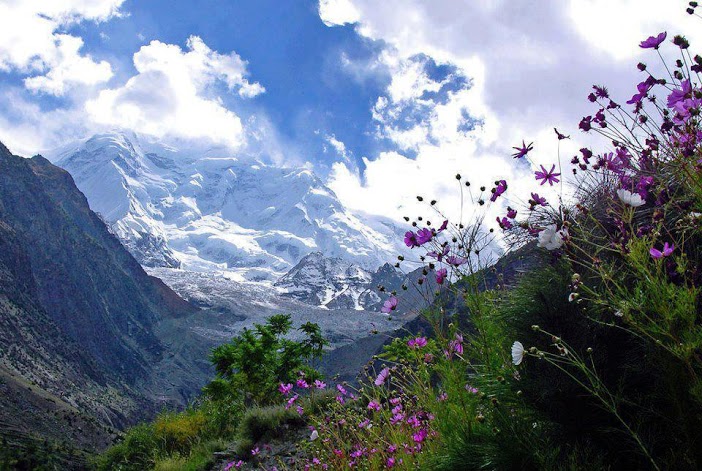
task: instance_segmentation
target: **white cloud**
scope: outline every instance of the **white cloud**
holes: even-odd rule
[[[82,38],[56,32],[79,21],[105,21],[119,13],[119,8],[125,0],[67,0],[33,1],[9,0],[0,3],[0,71],[15,71],[28,76],[25,81],[26,88],[36,92],[42,92],[54,95],[64,95],[68,89],[77,85],[93,85],[107,81],[113,76],[110,64],[105,61],[96,61],[89,55],[83,55],[80,51],[83,45]]]
[[[243,97],[252,97],[266,91],[261,85],[247,81],[246,63],[236,53],[222,54],[212,50],[196,35],[187,40],[187,50],[182,50],[179,46],[153,41],[134,54],[133,60],[137,73],[119,88],[102,90],[96,98],[87,102],[85,108],[92,120],[99,124],[133,129],[159,137],[172,136],[183,138],[205,138],[237,148],[244,143],[244,131],[240,118],[225,106],[216,93],[216,84],[222,83]]]
[[[320,0],[319,13],[326,25],[354,24],[358,35],[387,44],[380,59],[391,73],[391,83],[372,109],[379,135],[394,142],[399,152],[384,152],[365,160],[365,169],[362,175],[338,162],[330,175],[330,185],[346,205],[398,217],[397,207],[417,209],[415,193],[446,200],[448,208],[459,206],[453,175],[458,171],[473,181],[489,186],[497,177],[509,180],[511,194],[526,194],[534,182],[532,170],[526,164],[514,165],[510,149],[523,139],[536,142],[532,155],[536,164],[550,165],[558,160],[558,147],[553,130],[554,125],[574,137],[571,141],[561,141],[560,154],[564,164],[588,138],[576,131],[580,117],[593,111],[585,98],[592,84],[605,84],[621,103],[630,97],[640,76],[634,68],[642,53],[637,44],[647,36],[667,29],[670,35],[700,29],[686,22],[685,3],[644,0],[571,0],[470,2],[406,0]],[[472,87],[452,89],[437,99],[436,93],[443,85],[441,77],[431,76],[421,58],[429,57],[435,64],[452,66],[472,80]],[[467,114],[482,121],[482,126],[473,131],[461,129],[460,122]]]
[[[347,24],[348,23],[354,23],[360,19],[359,13],[350,0],[320,0],[319,7],[319,14],[327,26]]]

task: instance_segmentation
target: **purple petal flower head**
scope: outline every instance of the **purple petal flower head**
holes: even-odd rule
[[[391,468],[395,466],[396,462],[396,458],[392,457],[389,457],[386,462],[386,466],[387,468]]]
[[[555,164],[553,164],[551,170],[547,171],[543,165],[541,165],[541,171],[535,171],[535,180],[541,180],[541,186],[548,182],[551,187],[554,183],[558,183],[560,181],[557,177],[561,175],[560,173],[555,173]]]
[[[539,205],[544,207],[548,205],[548,204],[545,197],[541,197],[538,193],[531,193],[531,202],[532,202],[534,206]]]
[[[410,248],[419,247],[420,245],[417,240],[417,236],[413,231],[409,231],[405,233],[404,242],[406,246]]]
[[[381,312],[387,314],[388,314],[393,311],[397,308],[398,302],[397,298],[395,296],[391,296],[388,300],[385,301],[383,307],[381,308]]]
[[[288,410],[298,398],[299,396],[296,394],[289,399],[288,400],[286,404],[285,409]]]
[[[507,216],[507,217],[511,219],[515,219],[517,215],[517,210],[513,209],[508,207]]]
[[[579,124],[579,127],[582,131],[587,132],[591,130],[592,126],[592,116],[587,116],[582,118]]]
[[[520,159],[524,157],[532,150],[533,150],[533,142],[532,142],[528,145],[527,146],[524,141],[523,139],[522,147],[514,147],[512,148],[518,151],[511,156],[516,159]]]
[[[319,380],[315,380],[314,384],[316,389],[321,389],[319,390],[326,388],[326,383],[323,383],[325,382]]]
[[[474,394],[476,394],[480,391],[476,388],[471,386],[472,385],[466,384],[465,388],[468,392]]]
[[[646,97],[651,87],[650,83],[648,80],[641,82],[637,85],[637,89],[638,93],[634,94],[631,99],[626,102],[628,104],[636,104],[640,102]]]
[[[390,372],[389,368],[386,367],[381,370],[374,382],[375,386],[382,386],[385,382],[389,376]]]
[[[347,390],[340,384],[337,384],[336,388],[341,394],[345,395],[347,394]]]
[[[446,257],[446,262],[450,265],[457,267],[467,263],[468,259],[458,256],[450,256]]]
[[[664,42],[667,36],[667,32],[663,31],[665,32],[660,33],[656,36],[651,36],[646,39],[640,43],[640,47],[646,49],[651,48],[658,49],[660,45]]]
[[[367,407],[370,410],[380,411],[381,409],[381,407],[379,403],[375,401],[370,401]]]
[[[251,450],[251,454],[254,456],[256,456],[260,454],[260,450],[259,447],[255,447],[255,448]]]
[[[495,202],[499,196],[501,196],[507,189],[507,184],[505,180],[499,180],[495,188],[493,189],[491,198],[490,199],[491,202]]]
[[[433,236],[433,232],[429,229],[427,228],[423,228],[418,231],[416,235],[416,240],[417,242],[420,246],[432,240]]]
[[[440,262],[449,252],[449,250],[450,250],[448,245],[445,245],[442,250],[441,252],[432,251],[427,253],[427,255],[436,259]]]
[[[288,395],[294,386],[290,383],[285,384],[281,383],[278,388],[279,392],[284,395]]]
[[[446,268],[442,268],[438,270],[437,270],[435,274],[437,284],[441,285],[445,282],[444,281],[447,276],[447,270]]]
[[[605,98],[603,99],[609,98],[609,94],[607,89],[603,86],[594,85],[593,88],[595,91],[595,95],[599,98]]]
[[[653,259],[660,259],[664,257],[670,256],[674,250],[675,246],[674,245],[669,245],[667,241],[664,244],[663,250],[661,251],[653,247],[652,247],[649,252]]]
[[[682,101],[688,96],[689,96],[692,90],[691,83],[689,79],[681,81],[681,88],[673,90],[669,95],[667,99],[667,106],[672,109],[677,103]]]
[[[556,134],[559,141],[561,140],[570,139],[570,137],[569,135],[565,135],[558,131],[557,128],[554,127],[554,131]]]
[[[438,228],[437,233],[439,233],[443,231],[447,228],[449,222],[448,220],[444,220],[444,221],[440,227]]]
[[[423,337],[416,337],[418,338],[410,339],[407,343],[410,349],[416,349],[421,348],[427,345],[427,339]]]
[[[303,379],[298,379],[296,383],[297,387],[304,389],[305,389],[309,388],[309,384]]]
[[[507,230],[511,228],[512,228],[512,224],[510,220],[506,217],[501,218],[497,217],[496,220],[498,224],[502,230]]]
[[[413,440],[417,443],[421,443],[425,440],[427,436],[427,432],[426,429],[420,429],[419,431],[413,434]]]

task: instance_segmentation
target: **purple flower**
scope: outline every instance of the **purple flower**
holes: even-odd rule
[[[407,343],[407,345],[412,349],[416,349],[421,348],[427,345],[427,339],[423,337],[416,337],[418,338],[410,339]]]
[[[323,389],[326,387],[326,383],[323,382],[319,380],[315,380],[314,384],[316,389]]]
[[[437,231],[437,232],[441,232],[445,230],[447,227],[449,222],[448,220],[444,220],[444,221]]]
[[[459,256],[449,256],[447,257],[446,258],[446,262],[451,265],[457,267],[464,264],[468,261],[467,259]]]
[[[640,48],[651,48],[658,49],[660,45],[664,42],[667,36],[667,32],[664,31],[656,36],[651,36],[646,39],[640,43]]]
[[[531,193],[531,202],[534,206],[539,205],[544,207],[548,205],[548,204],[545,197],[542,197],[536,193]]]
[[[398,300],[395,296],[391,296],[388,300],[385,301],[383,307],[381,308],[381,312],[384,313],[389,314],[390,312],[395,310],[398,304]]]
[[[512,227],[512,223],[511,222],[508,218],[504,217],[500,219],[501,218],[497,217],[496,220],[501,229],[504,230],[510,229]]]
[[[657,249],[652,247],[649,252],[653,259],[659,259],[665,257],[670,256],[674,250],[675,246],[674,245],[669,245],[668,242],[664,242],[663,252]]]
[[[419,247],[420,245],[417,240],[417,236],[414,232],[410,231],[409,231],[405,233],[404,242],[406,246],[410,248]]]
[[[383,368],[379,374],[374,382],[375,386],[382,386],[385,382],[389,376],[390,372],[389,368],[385,367],[387,368]]]
[[[510,208],[508,206],[507,217],[511,219],[515,219],[517,215],[517,210]]]
[[[559,141],[561,140],[570,139],[570,137],[569,135],[565,135],[558,131],[557,128],[554,127],[554,131],[556,134]]]
[[[289,383],[285,384],[281,383],[278,388],[279,392],[284,395],[288,395],[292,389],[293,387],[293,385]]]
[[[367,407],[370,410],[380,411],[381,409],[381,407],[379,403],[375,401],[370,401]]]
[[[396,458],[392,457],[390,457],[387,459],[386,466],[388,468],[390,468],[395,466],[396,462]]]
[[[296,394],[289,399],[288,400],[286,404],[285,409],[288,410],[298,398],[299,396]]]
[[[513,149],[517,150],[517,152],[513,154],[512,153],[513,158],[520,159],[527,155],[533,148],[533,142],[532,142],[528,145],[526,145],[524,141],[523,139],[522,147],[513,147]]]
[[[345,395],[347,394],[347,390],[340,384],[337,384],[336,388],[341,394]]]
[[[652,86],[648,79],[645,81],[641,82],[637,85],[637,89],[638,93],[634,94],[631,99],[626,102],[628,104],[635,104],[641,102],[642,99],[645,98]]]
[[[261,453],[259,447],[257,447],[253,449],[252,448],[251,453],[254,457],[255,456]]]
[[[441,285],[445,282],[444,281],[447,276],[447,270],[446,268],[442,268],[438,270],[437,270],[435,274],[436,278],[436,282],[440,285]]]
[[[413,439],[416,443],[420,443],[424,441],[427,437],[427,433],[426,429],[420,429],[419,431],[413,434]]]
[[[546,170],[542,164],[541,167],[541,171],[535,171],[535,180],[541,180],[541,186],[548,182],[551,187],[554,183],[558,183],[560,181],[557,177],[561,175],[560,173],[555,173],[555,163],[549,172]]]
[[[592,123],[592,116],[587,116],[582,118],[579,124],[579,127],[582,131],[587,132],[591,130],[592,126],[591,121]]]
[[[690,80],[686,79],[681,82],[681,89],[674,89],[669,95],[667,99],[667,106],[672,109],[677,103],[682,101],[691,93],[692,89]]]
[[[443,257],[447,255],[449,252],[449,246],[445,245],[440,253],[435,251],[428,252],[427,255],[436,259],[439,261],[442,261]]]
[[[309,384],[303,379],[298,379],[296,383],[297,387],[304,389],[305,389],[309,388]]]
[[[416,235],[416,240],[419,245],[422,245],[432,240],[433,236],[433,234],[431,230],[427,228],[423,228],[418,231]]]
[[[505,180],[500,180],[497,184],[495,188],[493,189],[492,196],[491,195],[490,201],[495,202],[499,196],[500,196],[505,192],[507,188],[507,184]]]

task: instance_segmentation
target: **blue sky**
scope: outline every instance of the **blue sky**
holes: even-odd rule
[[[460,172],[488,182],[498,177],[521,181],[532,169],[511,163],[511,147],[524,139],[536,141],[535,163],[552,163],[556,150],[552,126],[574,131],[581,116],[589,112],[585,96],[593,83],[606,83],[615,94],[629,95],[637,79],[634,64],[643,58],[637,42],[658,31],[685,32],[694,41],[700,29],[684,13],[686,1],[576,0],[512,1],[426,0],[54,0],[47,2],[4,0],[0,2],[0,139],[16,152],[30,155],[109,128],[129,128],[165,141],[211,143],[224,146],[233,155],[258,157],[281,165],[311,165],[349,207],[384,214],[408,205],[419,187],[445,198],[451,197],[450,176]],[[584,142],[579,136],[571,143],[575,149]]]

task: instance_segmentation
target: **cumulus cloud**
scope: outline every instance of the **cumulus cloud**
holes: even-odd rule
[[[0,71],[16,71],[26,76],[25,85],[29,90],[58,96],[63,95],[71,88],[77,85],[93,85],[105,82],[113,76],[111,66],[107,61],[96,61],[89,55],[81,53],[83,42],[81,38],[57,32],[71,25],[83,21],[105,21],[119,14],[119,8],[125,0],[65,0],[39,1],[8,0],[0,3]]]
[[[117,88],[102,90],[96,98],[88,101],[85,107],[92,120],[100,124],[139,130],[158,137],[173,136],[181,138],[205,138],[234,147],[240,147],[244,141],[244,131],[240,118],[225,106],[217,93],[217,84],[222,83],[231,91],[235,91],[243,98],[253,97],[265,91],[264,86],[247,81],[246,63],[236,53],[222,54],[212,50],[198,36],[192,36],[187,40],[186,51],[176,45],[153,41],[134,54],[133,60],[137,73],[122,86]]]
[[[456,171],[487,186],[497,177],[511,179],[511,191],[524,185],[523,195],[533,182],[533,169],[524,163],[515,166],[510,149],[524,139],[536,141],[535,163],[549,166],[557,160],[559,151],[565,163],[588,138],[576,132],[579,117],[592,111],[586,99],[591,85],[605,83],[621,103],[630,96],[639,78],[634,66],[643,54],[637,43],[651,34],[667,29],[670,34],[698,30],[696,23],[689,26],[683,3],[647,1],[573,0],[471,2],[406,0],[320,0],[319,15],[326,25],[354,24],[358,34],[387,45],[379,60],[391,74],[390,84],[371,109],[380,137],[394,143],[397,151],[380,153],[364,160],[365,170],[361,173],[340,163],[335,164],[329,184],[346,204],[398,216],[397,208],[416,208],[414,195],[421,191],[428,195],[451,198],[451,178]],[[574,137],[558,146],[553,130],[555,125]],[[460,206],[455,195],[451,206]]]

